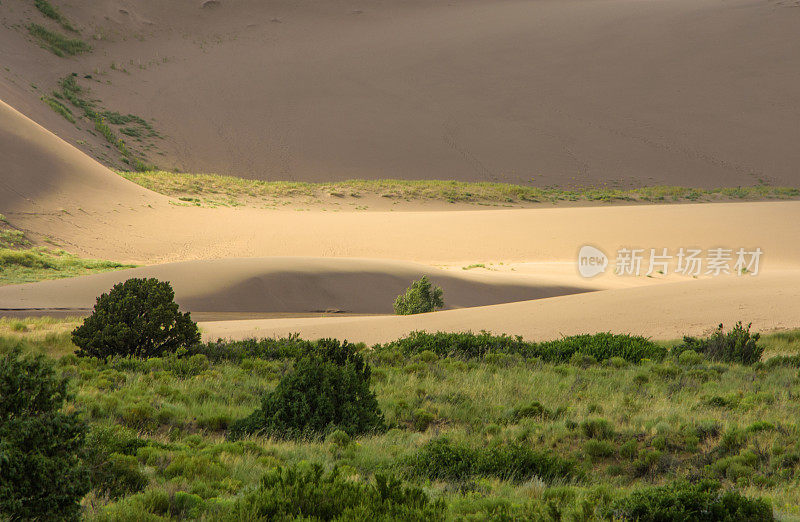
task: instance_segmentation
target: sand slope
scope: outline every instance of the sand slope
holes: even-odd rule
[[[433,283],[442,287],[446,296],[446,308],[459,308],[533,299],[589,291],[595,288],[587,281],[570,286],[553,284],[528,276],[517,277],[507,274],[491,274],[446,272],[415,263],[351,259],[291,258],[267,258],[263,259],[229,259],[173,263],[80,277],[29,284],[0,287],[0,310],[38,310],[55,309],[80,311],[91,308],[100,294],[109,290],[114,284],[132,277],[153,277],[171,282],[176,293],[176,300],[184,310],[195,312],[284,313],[340,312],[381,314],[393,313],[392,302],[413,281],[426,274]]]
[[[755,331],[799,327],[798,304],[800,300],[800,271],[795,270],[766,276],[714,279],[626,289],[616,289],[530,301],[401,317],[307,318],[214,322],[200,323],[205,339],[285,336],[294,333],[310,339],[329,337],[372,343],[390,341],[416,330],[437,331],[487,331],[520,335],[530,340],[545,340],[567,335],[608,331],[631,333],[659,339],[674,339],[682,336],[707,334],[720,322],[729,327],[739,320],[752,323]]]
[[[30,41],[23,28],[28,21],[45,22],[27,0],[8,0],[9,8],[0,12],[0,45],[8,71],[0,71],[0,96],[71,141],[96,155],[110,154],[102,141],[67,123],[38,100],[60,77],[75,72],[107,108],[149,118],[167,138],[156,142],[164,156],[151,152],[150,159],[163,167],[271,179],[321,180],[388,177],[508,181],[541,184],[667,184],[731,186],[764,182],[797,185],[800,148],[796,147],[800,83],[800,11],[793,0],[675,0],[655,2],[636,0],[474,0],[446,3],[425,0],[223,1],[210,8],[199,0],[76,0],[56,3],[92,43],[95,52],[70,59],[59,59]]]

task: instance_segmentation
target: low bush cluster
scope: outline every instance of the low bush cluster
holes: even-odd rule
[[[377,474],[374,483],[364,483],[346,479],[336,468],[326,474],[318,464],[306,467],[280,467],[265,474],[256,489],[246,494],[236,503],[232,515],[235,520],[316,520],[325,521],[338,520],[387,521],[398,520],[423,522],[445,520],[445,505],[441,500],[433,501],[419,488],[407,486],[398,479]]]
[[[773,513],[769,503],[761,499],[750,499],[734,491],[724,491],[718,482],[704,480],[694,484],[683,481],[664,486],[650,487],[635,491],[613,503],[607,515],[610,518],[643,522],[692,521],[705,522],[736,521],[765,522],[774,520]]]
[[[764,348],[758,344],[761,335],[757,333],[750,334],[751,323],[744,327],[742,322],[737,322],[732,330],[725,332],[721,323],[716,330],[709,338],[684,337],[683,343],[673,349],[673,354],[679,357],[682,353],[690,350],[703,355],[712,360],[724,362],[731,362],[750,365],[760,361]]]
[[[447,438],[443,437],[428,442],[409,458],[407,464],[409,472],[412,476],[424,477],[432,480],[463,481],[482,476],[490,476],[508,480],[521,481],[536,477],[547,482],[568,482],[581,478],[583,474],[575,460],[562,457],[552,452],[535,450],[520,444],[495,445],[488,448],[474,448],[465,444],[452,442]]]
[[[603,333],[578,335],[541,343],[525,342],[522,338],[503,335],[496,336],[484,331],[479,334],[468,333],[448,333],[444,332],[430,333],[418,330],[408,336],[380,346],[375,346],[376,350],[398,350],[406,356],[430,351],[441,357],[456,357],[468,359],[480,358],[497,353],[518,355],[527,358],[538,358],[544,362],[555,363],[569,363],[576,355],[591,357],[596,362],[603,362],[616,358],[639,364],[643,359],[660,360],[666,356],[667,350],[646,338],[624,334]]]

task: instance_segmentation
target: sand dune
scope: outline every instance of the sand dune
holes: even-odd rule
[[[391,300],[417,275],[428,272],[444,287],[449,306],[467,308],[411,317],[288,318],[247,322],[203,323],[206,337],[301,334],[309,337],[336,336],[373,342],[399,336],[412,330],[490,330],[540,338],[587,331],[614,330],[663,337],[702,332],[722,321],[747,320],[760,329],[800,326],[798,311],[800,284],[799,201],[429,212],[309,212],[187,207],[128,183],[5,104],[0,104],[0,150],[7,159],[0,182],[0,212],[35,239],[47,238],[78,254],[142,263],[187,262],[140,268],[130,271],[0,289],[0,308],[86,308],[116,281],[134,275],[150,275],[173,281],[182,305],[197,312],[238,313],[304,313],[334,309],[357,313],[389,313]],[[574,269],[575,255],[582,244],[593,244],[612,256],[618,248],[761,248],[764,253],[760,275],[682,281],[668,278],[622,277],[608,273],[588,282],[579,278]],[[513,263],[504,273],[483,274],[412,265],[409,261],[451,266],[487,261]],[[297,256],[328,259],[225,259],[221,258]],[[569,295],[587,288],[601,291]]]
[[[201,1],[75,0],[58,4],[94,47],[94,52],[69,59],[58,58],[31,41],[23,28],[28,21],[44,22],[29,2],[9,0],[14,8],[0,11],[0,44],[8,70],[0,73],[0,96],[75,144],[110,163],[120,164],[101,139],[71,125],[38,100],[61,77],[73,72],[108,109],[145,116],[166,136],[148,158],[163,167],[271,179],[322,180],[393,177],[507,181],[540,184],[674,184],[712,186],[754,185],[759,179],[776,184],[797,185],[800,69],[797,65],[800,10],[773,0],[676,0],[657,2],[634,0],[505,0],[460,2],[332,0],[324,2],[238,0],[203,9]]]
[[[390,341],[416,330],[437,331],[487,331],[520,335],[529,340],[545,340],[567,335],[608,331],[631,333],[659,339],[672,339],[687,335],[708,334],[719,322],[731,327],[738,320],[753,323],[753,328],[760,331],[799,327],[798,304],[800,300],[800,271],[795,270],[754,277],[712,279],[634,288],[608,290],[553,298],[400,317],[308,318],[213,322],[200,323],[205,339],[286,336],[295,333],[310,339],[329,337],[372,343]]]
[[[528,276],[517,277],[507,274],[488,274],[447,272],[412,263],[353,259],[289,258],[268,258],[264,259],[230,259],[174,263],[53,281],[0,287],[0,310],[31,311],[64,310],[81,311],[89,309],[94,305],[96,297],[118,282],[134,277],[153,277],[171,282],[176,292],[176,299],[183,309],[194,312],[281,313],[339,312],[380,314],[393,313],[392,301],[413,281],[425,274],[445,291],[447,309],[534,299],[590,291],[597,288],[586,281],[570,285],[557,285]]]

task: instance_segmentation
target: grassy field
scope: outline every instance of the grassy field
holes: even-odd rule
[[[333,437],[323,441],[285,441],[254,437],[232,443],[225,438],[227,426],[256,409],[262,397],[293,367],[290,358],[250,357],[216,351],[184,357],[98,360],[74,357],[67,329],[77,323],[73,320],[30,319],[0,321],[0,352],[21,344],[24,350],[56,356],[58,369],[70,379],[74,399],[66,408],[83,411],[92,428],[90,440],[105,452],[119,479],[109,491],[93,490],[84,500],[86,520],[231,519],[236,500],[253,491],[264,473],[280,465],[317,462],[329,470],[335,466],[353,480],[370,480],[376,473],[393,472],[445,502],[448,520],[520,519],[591,520],[599,518],[605,505],[633,490],[682,478],[710,477],[721,482],[724,488],[770,500],[780,519],[800,516],[800,426],[797,421],[800,380],[796,363],[723,364],[685,357],[630,364],[618,358],[599,363],[580,358],[561,365],[496,352],[472,359],[436,356],[432,351],[407,356],[400,350],[365,350],[373,371],[373,387],[389,428],[385,433],[353,439]],[[443,447],[449,454],[495,455],[519,446],[544,453],[575,466],[570,476],[520,474],[510,477],[496,471],[453,472],[452,461],[440,458]],[[765,362],[776,355],[800,354],[800,330],[762,337]]]
[[[490,205],[505,205],[565,202],[689,202],[788,199],[800,197],[800,189],[760,185],[749,187],[706,189],[666,186],[658,186],[626,190],[622,189],[590,187],[572,190],[556,188],[541,188],[499,183],[475,183],[435,180],[353,180],[323,183],[251,180],[214,174],[190,174],[161,171],[119,172],[125,178],[151,190],[181,199],[188,204],[208,206],[272,206],[289,199],[312,201],[378,196],[394,200],[423,200]]]
[[[86,259],[75,256],[59,249],[50,249],[42,247],[33,247],[23,232],[12,228],[0,214],[0,286],[7,285],[70,277],[114,270],[129,268],[134,266],[109,261]]]

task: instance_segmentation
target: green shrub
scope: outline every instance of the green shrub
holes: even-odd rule
[[[413,282],[411,286],[406,290],[405,294],[398,296],[394,303],[394,310],[396,315],[410,315],[431,312],[444,306],[443,297],[443,292],[440,287],[432,285],[425,275],[420,280]]]
[[[205,355],[209,361],[217,363],[226,361],[241,363],[246,359],[254,359],[277,360],[295,358],[314,346],[313,342],[302,340],[295,336],[277,339],[267,338],[258,340],[253,339],[238,341],[228,341],[220,339],[215,342],[202,343],[187,348],[187,354],[192,355]]]
[[[661,360],[667,353],[666,349],[643,337],[627,335],[606,333],[579,335],[541,343],[524,342],[521,337],[513,337],[505,335],[495,336],[485,331],[479,334],[438,332],[433,334],[417,330],[406,337],[375,347],[376,352],[393,351],[398,350],[408,356],[430,351],[441,357],[481,358],[494,353],[512,354],[527,358],[540,358],[543,362],[558,363],[567,363],[573,361],[580,364],[597,361],[602,362],[615,357],[629,362],[638,363],[644,359]]]
[[[116,498],[143,490],[148,485],[148,479],[139,468],[136,456],[139,448],[147,446],[146,442],[139,439],[133,432],[118,426],[96,427],[87,436],[87,453],[86,460],[90,471],[92,488],[111,498]]]
[[[584,444],[584,450],[587,455],[592,458],[595,459],[605,458],[613,456],[616,452],[616,446],[612,443],[608,441],[591,439]]]
[[[57,100],[48,96],[44,96],[40,99],[54,110],[57,113],[61,115],[71,123],[75,123],[76,121],[74,116],[71,110],[66,106]]]
[[[379,521],[402,520],[422,522],[444,520],[445,506],[442,501],[432,501],[421,489],[405,485],[395,478],[376,475],[374,483],[362,483],[344,478],[336,468],[326,474],[318,464],[308,467],[277,468],[265,474],[256,489],[245,494],[236,504],[231,517],[238,520],[375,520]]]
[[[371,370],[353,344],[324,338],[306,349],[296,362],[292,371],[284,376],[273,391],[266,395],[261,407],[248,417],[234,423],[229,433],[234,438],[247,434],[264,434],[281,438],[320,437],[338,429],[343,431],[352,437],[384,429],[384,421],[374,393],[370,389]]]
[[[130,279],[113,287],[109,293],[100,295],[95,303],[93,314],[85,319],[83,324],[75,329],[72,335],[73,343],[80,348],[76,355],[102,358],[112,356],[158,357],[165,353],[175,352],[178,348],[192,345],[200,341],[200,334],[196,324],[192,321],[189,313],[180,313],[178,305],[174,301],[174,291],[169,283],[151,279]]]
[[[78,520],[80,512],[80,500],[90,489],[89,475],[81,457],[85,447],[86,428],[77,413],[65,413],[60,410],[68,397],[66,380],[56,376],[53,366],[42,357],[22,357],[16,348],[0,358],[0,518],[39,520]]]
[[[592,439],[608,439],[614,437],[614,429],[608,421],[604,419],[586,419],[579,425],[585,437]]]
[[[701,339],[690,337],[684,337],[684,343],[673,349],[673,355],[679,355],[688,350],[692,350],[712,360],[726,362],[732,362],[750,365],[760,361],[765,347],[757,345],[761,335],[757,333],[750,334],[751,323],[745,328],[740,321],[736,323],[735,327],[725,334],[722,323],[709,338]]]
[[[768,502],[761,499],[750,499],[734,491],[722,491],[718,482],[704,480],[696,484],[685,482],[678,482],[665,486],[648,487],[634,492],[613,502],[606,515],[615,519],[644,522],[655,521],[663,522],[674,521],[731,521],[746,520],[751,522],[768,521],[774,520],[772,510]]]
[[[491,476],[511,480],[520,481],[538,477],[546,482],[569,481],[580,478],[582,474],[574,460],[563,458],[553,452],[537,451],[525,446],[517,444],[498,445],[488,448],[473,448],[464,444],[455,443],[444,437],[427,442],[408,460],[407,464],[410,475],[436,480],[462,482],[476,476]]]

